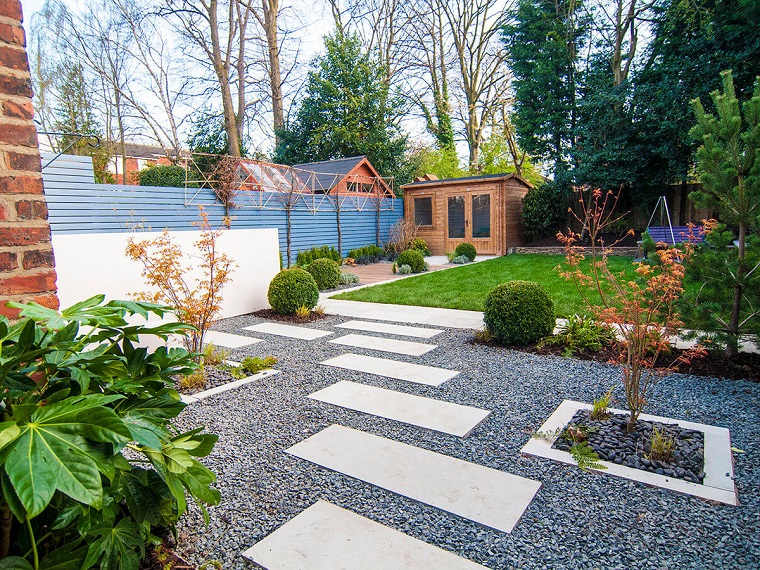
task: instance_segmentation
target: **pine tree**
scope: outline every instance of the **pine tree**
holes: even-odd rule
[[[692,192],[689,197],[699,207],[711,207],[717,210],[722,221],[738,228],[738,239],[735,247],[730,247],[734,236],[721,226],[708,236],[707,245],[694,262],[696,277],[700,277],[705,281],[695,299],[696,314],[725,336],[727,357],[737,353],[740,334],[745,331],[760,333],[760,237],[758,231],[760,224],[760,76],[756,80],[753,96],[741,106],[736,96],[731,70],[722,72],[723,91],[710,93],[718,115],[707,114],[699,98],[693,102],[697,123],[689,132],[701,145],[697,151],[697,167],[702,189]]]
[[[275,149],[275,162],[291,164],[365,155],[382,176],[392,176],[401,172],[406,146],[406,137],[402,135],[398,123],[401,107],[401,100],[391,95],[382,66],[364,50],[358,37],[339,33],[325,38],[326,53],[317,60],[315,69],[309,73],[306,96],[301,103],[295,120],[280,133],[281,141]]]

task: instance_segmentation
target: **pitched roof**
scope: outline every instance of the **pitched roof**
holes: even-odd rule
[[[522,182],[532,188],[532,184],[522,177],[513,172],[514,173],[507,173],[483,175],[478,175],[466,177],[430,180],[415,180],[414,182],[402,185],[402,188],[411,188],[429,185],[437,185],[454,182],[454,183],[482,180],[504,180],[513,178]]]
[[[300,179],[311,188],[312,180],[314,181],[314,187],[315,191],[328,191],[335,187],[339,182],[363,161],[367,158],[363,156],[345,158],[316,162],[298,164],[292,165]]]

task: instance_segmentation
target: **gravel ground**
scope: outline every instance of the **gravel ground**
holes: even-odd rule
[[[735,472],[741,507],[724,506],[600,474],[588,473],[544,459],[521,457],[519,450],[564,398],[589,402],[612,387],[618,403],[624,400],[618,370],[613,366],[558,357],[543,356],[467,343],[473,332],[450,329],[428,341],[439,348],[421,357],[391,355],[330,344],[325,341],[350,331],[336,329],[336,335],[309,342],[261,334],[266,341],[232,351],[231,359],[274,354],[283,373],[191,405],[179,418],[183,428],[202,424],[221,437],[215,449],[203,462],[218,474],[223,503],[209,509],[210,524],[205,526],[197,508],[181,524],[178,552],[198,565],[219,559],[226,569],[251,568],[239,555],[320,498],[491,568],[760,568],[760,451],[760,385],[746,381],[729,381],[673,374],[661,381],[645,412],[731,428],[733,445],[747,452],[735,455]],[[511,534],[499,532],[290,456],[284,450],[335,422],[486,466],[541,481],[543,485]],[[305,396],[339,380],[348,380],[493,410],[493,414],[464,439],[417,428],[310,400]],[[348,351],[459,370],[462,374],[436,388],[318,365],[320,361]],[[224,320],[215,329],[255,337],[241,328],[263,321],[250,315]],[[330,317],[307,326],[327,330],[349,318]]]

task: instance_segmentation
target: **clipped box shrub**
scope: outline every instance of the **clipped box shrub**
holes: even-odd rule
[[[414,249],[409,249],[400,253],[396,260],[396,263],[398,267],[405,265],[409,265],[413,273],[419,273],[425,271],[425,263],[423,254],[419,251]]]
[[[422,256],[427,256],[431,255],[426,242],[423,238],[416,237],[411,240],[410,245],[410,249],[414,249],[419,251],[424,255]]]
[[[303,267],[318,259],[324,258],[331,259],[340,265],[341,261],[341,257],[336,248],[328,245],[322,245],[324,246],[314,247],[305,251],[300,251],[297,253],[296,266]]]
[[[268,301],[274,311],[281,314],[294,314],[298,308],[304,306],[310,309],[314,308],[318,302],[319,292],[316,282],[310,273],[300,268],[293,268],[280,271],[270,283],[268,291]]]
[[[536,341],[552,333],[555,326],[554,303],[542,285],[534,282],[516,280],[501,284],[491,291],[485,299],[484,320],[487,329],[499,343],[507,345],[525,345]]]
[[[331,289],[335,287],[340,283],[341,275],[340,267],[333,259],[321,258],[312,262],[303,268],[311,274],[315,281],[319,290]]]
[[[462,256],[466,256],[470,261],[474,261],[476,254],[476,248],[471,244],[466,242],[458,245],[455,250],[454,255],[455,257]]]

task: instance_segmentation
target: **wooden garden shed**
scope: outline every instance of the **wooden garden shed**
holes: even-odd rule
[[[403,186],[404,194],[405,217],[419,226],[417,235],[426,241],[431,252],[440,255],[453,251],[460,243],[467,242],[472,243],[479,254],[505,255],[509,248],[524,244],[525,238],[522,223],[522,199],[533,185],[514,173],[439,180],[431,174]]]

